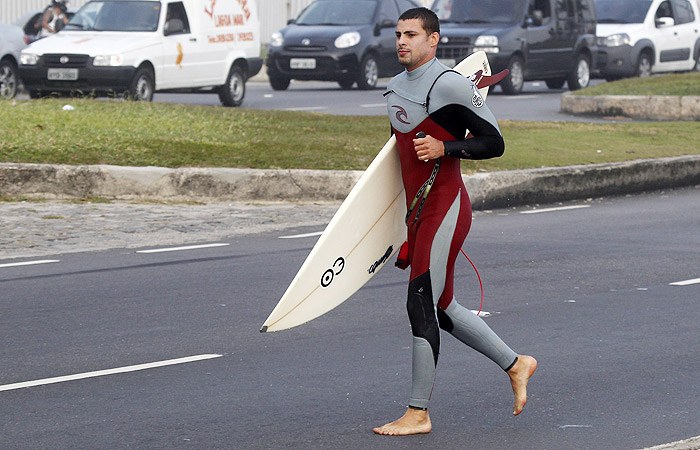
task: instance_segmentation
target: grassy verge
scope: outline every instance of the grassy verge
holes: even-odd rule
[[[107,164],[131,166],[192,167],[217,167],[364,170],[389,137],[388,119],[382,116],[339,116],[310,113],[253,110],[150,103],[138,103],[81,99],[47,99],[42,101],[0,102],[0,162],[72,164]],[[506,154],[501,158],[478,162],[464,161],[464,172],[520,169],[537,167],[610,162],[700,153],[696,140],[700,130],[699,122],[637,123],[601,124],[589,123],[516,122],[502,121],[501,126],[506,142]],[[74,105],[74,111],[61,110],[64,104]]]
[[[573,92],[576,95],[592,96],[599,95],[658,95],[681,96],[700,96],[700,73],[696,72],[669,74],[642,78],[628,78],[607,83],[603,83]]]

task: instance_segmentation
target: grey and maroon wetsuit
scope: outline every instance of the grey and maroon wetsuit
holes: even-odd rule
[[[454,265],[462,244],[468,233],[472,218],[471,204],[461,177],[460,158],[483,159],[501,156],[504,150],[504,143],[497,122],[472,81],[434,59],[410,72],[405,71],[392,79],[385,94],[392,131],[396,134],[408,209],[425,182],[430,178],[437,160],[426,161],[418,160],[412,139],[421,131],[444,142],[446,152],[418,219],[414,221],[419,208],[415,206],[408,219],[408,256],[411,266],[407,305],[413,336],[412,392],[409,406],[419,409],[427,409],[433,385],[440,344],[439,328],[446,330],[462,342],[484,354],[506,371],[517,361],[517,355],[476,315],[457,303],[453,296]],[[465,139],[468,129],[474,138]]]

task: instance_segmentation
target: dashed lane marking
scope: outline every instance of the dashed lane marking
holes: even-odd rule
[[[65,382],[116,374],[132,372],[150,369],[167,366],[176,365],[194,362],[216,358],[223,356],[219,354],[203,354],[187,357],[167,360],[118,368],[89,372],[71,375],[36,380],[5,385],[0,385],[0,391],[6,391],[38,386]]]
[[[35,265],[52,263],[56,263],[61,261],[59,260],[36,260],[34,261],[28,261],[24,262],[12,263],[0,264],[0,268],[13,267]]]
[[[145,250],[140,250],[135,253],[157,253],[162,252],[181,251],[208,248],[227,246],[231,244],[225,243],[211,243],[213,244],[208,244],[185,246],[177,247],[161,248]]]
[[[320,231],[316,232],[301,234],[285,236],[279,236],[279,239],[293,239],[311,237],[316,236],[320,236],[323,232],[324,231]]]
[[[591,206],[589,205],[575,205],[573,206],[568,206],[548,208],[531,210],[521,211],[520,214],[530,214],[543,213],[560,211],[577,209],[588,208]]]
[[[700,284],[700,278],[695,278],[697,279],[692,279],[670,283],[670,285],[675,286],[685,286],[697,284]]]

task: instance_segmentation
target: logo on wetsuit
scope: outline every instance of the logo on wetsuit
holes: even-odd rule
[[[484,100],[475,84],[472,86],[474,94],[473,93],[472,102],[473,106],[477,108],[481,108],[484,104]]]
[[[411,123],[403,119],[408,119],[406,110],[402,107],[397,105],[393,105],[392,108],[397,108],[396,115],[396,119],[400,122],[404,124],[410,124]]]

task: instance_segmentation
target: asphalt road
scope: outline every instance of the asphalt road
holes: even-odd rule
[[[293,81],[289,89],[284,91],[273,91],[267,82],[251,81],[247,82],[247,92],[242,107],[253,109],[287,110],[317,112],[327,114],[356,115],[386,115],[386,102],[383,96],[388,79],[381,79],[376,90],[364,91],[356,89],[341,90],[335,82],[303,82]],[[561,96],[566,90],[549,90],[543,82],[527,82],[522,94],[517,96],[504,95],[498,86],[492,91],[487,100],[488,105],[499,120],[575,121],[598,122],[608,122],[620,118],[604,118],[576,116],[560,112]],[[153,101],[160,102],[221,106],[217,94],[156,94]],[[603,80],[592,80],[592,86]]]
[[[530,399],[522,416],[511,416],[512,396],[506,377],[494,364],[445,335],[431,409],[434,428],[430,435],[396,438],[375,436],[370,428],[402,415],[410,388],[410,333],[404,308],[407,273],[386,267],[366,287],[331,313],[296,329],[261,335],[258,330],[315,242],[315,237],[279,239],[283,237],[320,229],[300,227],[221,240],[228,246],[140,254],[131,249],[46,256],[52,263],[0,268],[0,448],[224,448],[257,449],[276,448],[381,449],[412,448],[535,449],[634,449],[697,436],[700,375],[697,369],[700,284],[671,285],[700,277],[697,261],[700,196],[696,189],[569,203],[556,210],[521,208],[477,213],[465,249],[477,265],[485,284],[487,321],[516,351],[535,355],[541,364],[530,385]],[[478,307],[478,283],[468,262],[459,262],[455,288],[466,307]],[[88,373],[89,377],[27,387],[15,383]],[[166,361],[161,368],[131,366]],[[108,369],[118,373],[94,375],[90,373]],[[171,360],[194,356],[191,362]]]

